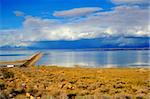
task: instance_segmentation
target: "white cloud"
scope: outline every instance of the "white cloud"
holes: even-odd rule
[[[0,47],[3,46],[17,46],[15,47],[20,46],[26,46],[31,45],[29,43],[25,42],[22,41],[25,39],[22,32],[21,33],[22,30],[17,29],[19,30],[15,29],[11,29],[9,30],[0,30],[1,39],[0,40]]]
[[[55,11],[53,14],[54,16],[59,17],[69,17],[82,16],[92,13],[98,11],[102,10],[102,8],[96,7],[85,7],[83,8],[76,8],[68,10],[60,11]]]
[[[148,4],[149,2],[149,0],[112,0],[113,3],[118,4]]]
[[[20,11],[14,11],[13,13],[17,16],[24,16],[26,14],[24,12]]]
[[[47,27],[52,27],[57,25],[58,23],[59,25],[59,21],[54,19],[44,19],[37,17],[28,16],[27,18],[26,16],[24,23],[23,21],[23,26],[26,28],[34,28]]]
[[[26,41],[33,41],[54,40],[76,40],[86,38],[95,38],[99,37],[116,36],[150,36],[148,26],[150,26],[148,23],[148,9],[146,8],[141,8],[138,6],[119,6],[114,8],[110,11],[104,12],[96,12],[92,14],[85,16],[87,17],[74,19],[71,18],[63,20],[59,19],[41,19],[43,18],[29,16],[24,19],[23,25],[21,29],[11,30],[1,30],[0,33],[1,36],[0,43],[1,46],[8,45],[15,45],[22,46],[22,45],[26,46],[30,43],[23,42]]]

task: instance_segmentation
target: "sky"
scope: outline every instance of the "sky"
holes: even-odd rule
[[[150,20],[149,19],[149,4],[148,0],[0,0],[0,37],[1,35],[0,43],[0,47],[19,47],[52,48],[84,48],[119,47],[148,47],[149,45],[150,25],[149,24]]]

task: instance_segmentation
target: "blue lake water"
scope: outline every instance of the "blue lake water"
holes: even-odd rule
[[[0,61],[11,61],[16,60],[25,59],[32,56],[34,54],[39,51],[44,53],[42,57],[37,63],[36,65],[56,65],[69,67],[77,65],[85,67],[127,67],[129,66],[134,67],[143,66],[147,67],[150,66],[150,57],[149,50],[132,50],[108,51],[95,51],[73,50],[9,50],[11,51],[5,50],[0,50]]]

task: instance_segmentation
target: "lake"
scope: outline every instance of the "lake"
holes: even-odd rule
[[[32,56],[34,54],[39,51],[44,53],[42,57],[37,63],[36,65],[54,65],[70,67],[73,66],[94,67],[137,67],[141,66],[148,67],[150,64],[150,57],[149,50],[127,50],[109,51],[98,51],[77,50],[0,50],[0,61],[11,61],[16,60],[25,59]]]

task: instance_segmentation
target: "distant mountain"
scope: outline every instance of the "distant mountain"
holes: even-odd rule
[[[16,47],[4,46],[0,48],[0,49],[9,48],[16,48],[20,49],[18,48],[34,49],[80,49],[101,48],[149,48],[149,43],[150,37],[104,37],[102,38],[86,39],[77,40],[69,41],[64,40],[52,41],[37,41],[31,42],[30,41],[31,45],[26,47],[20,46],[22,47]]]

